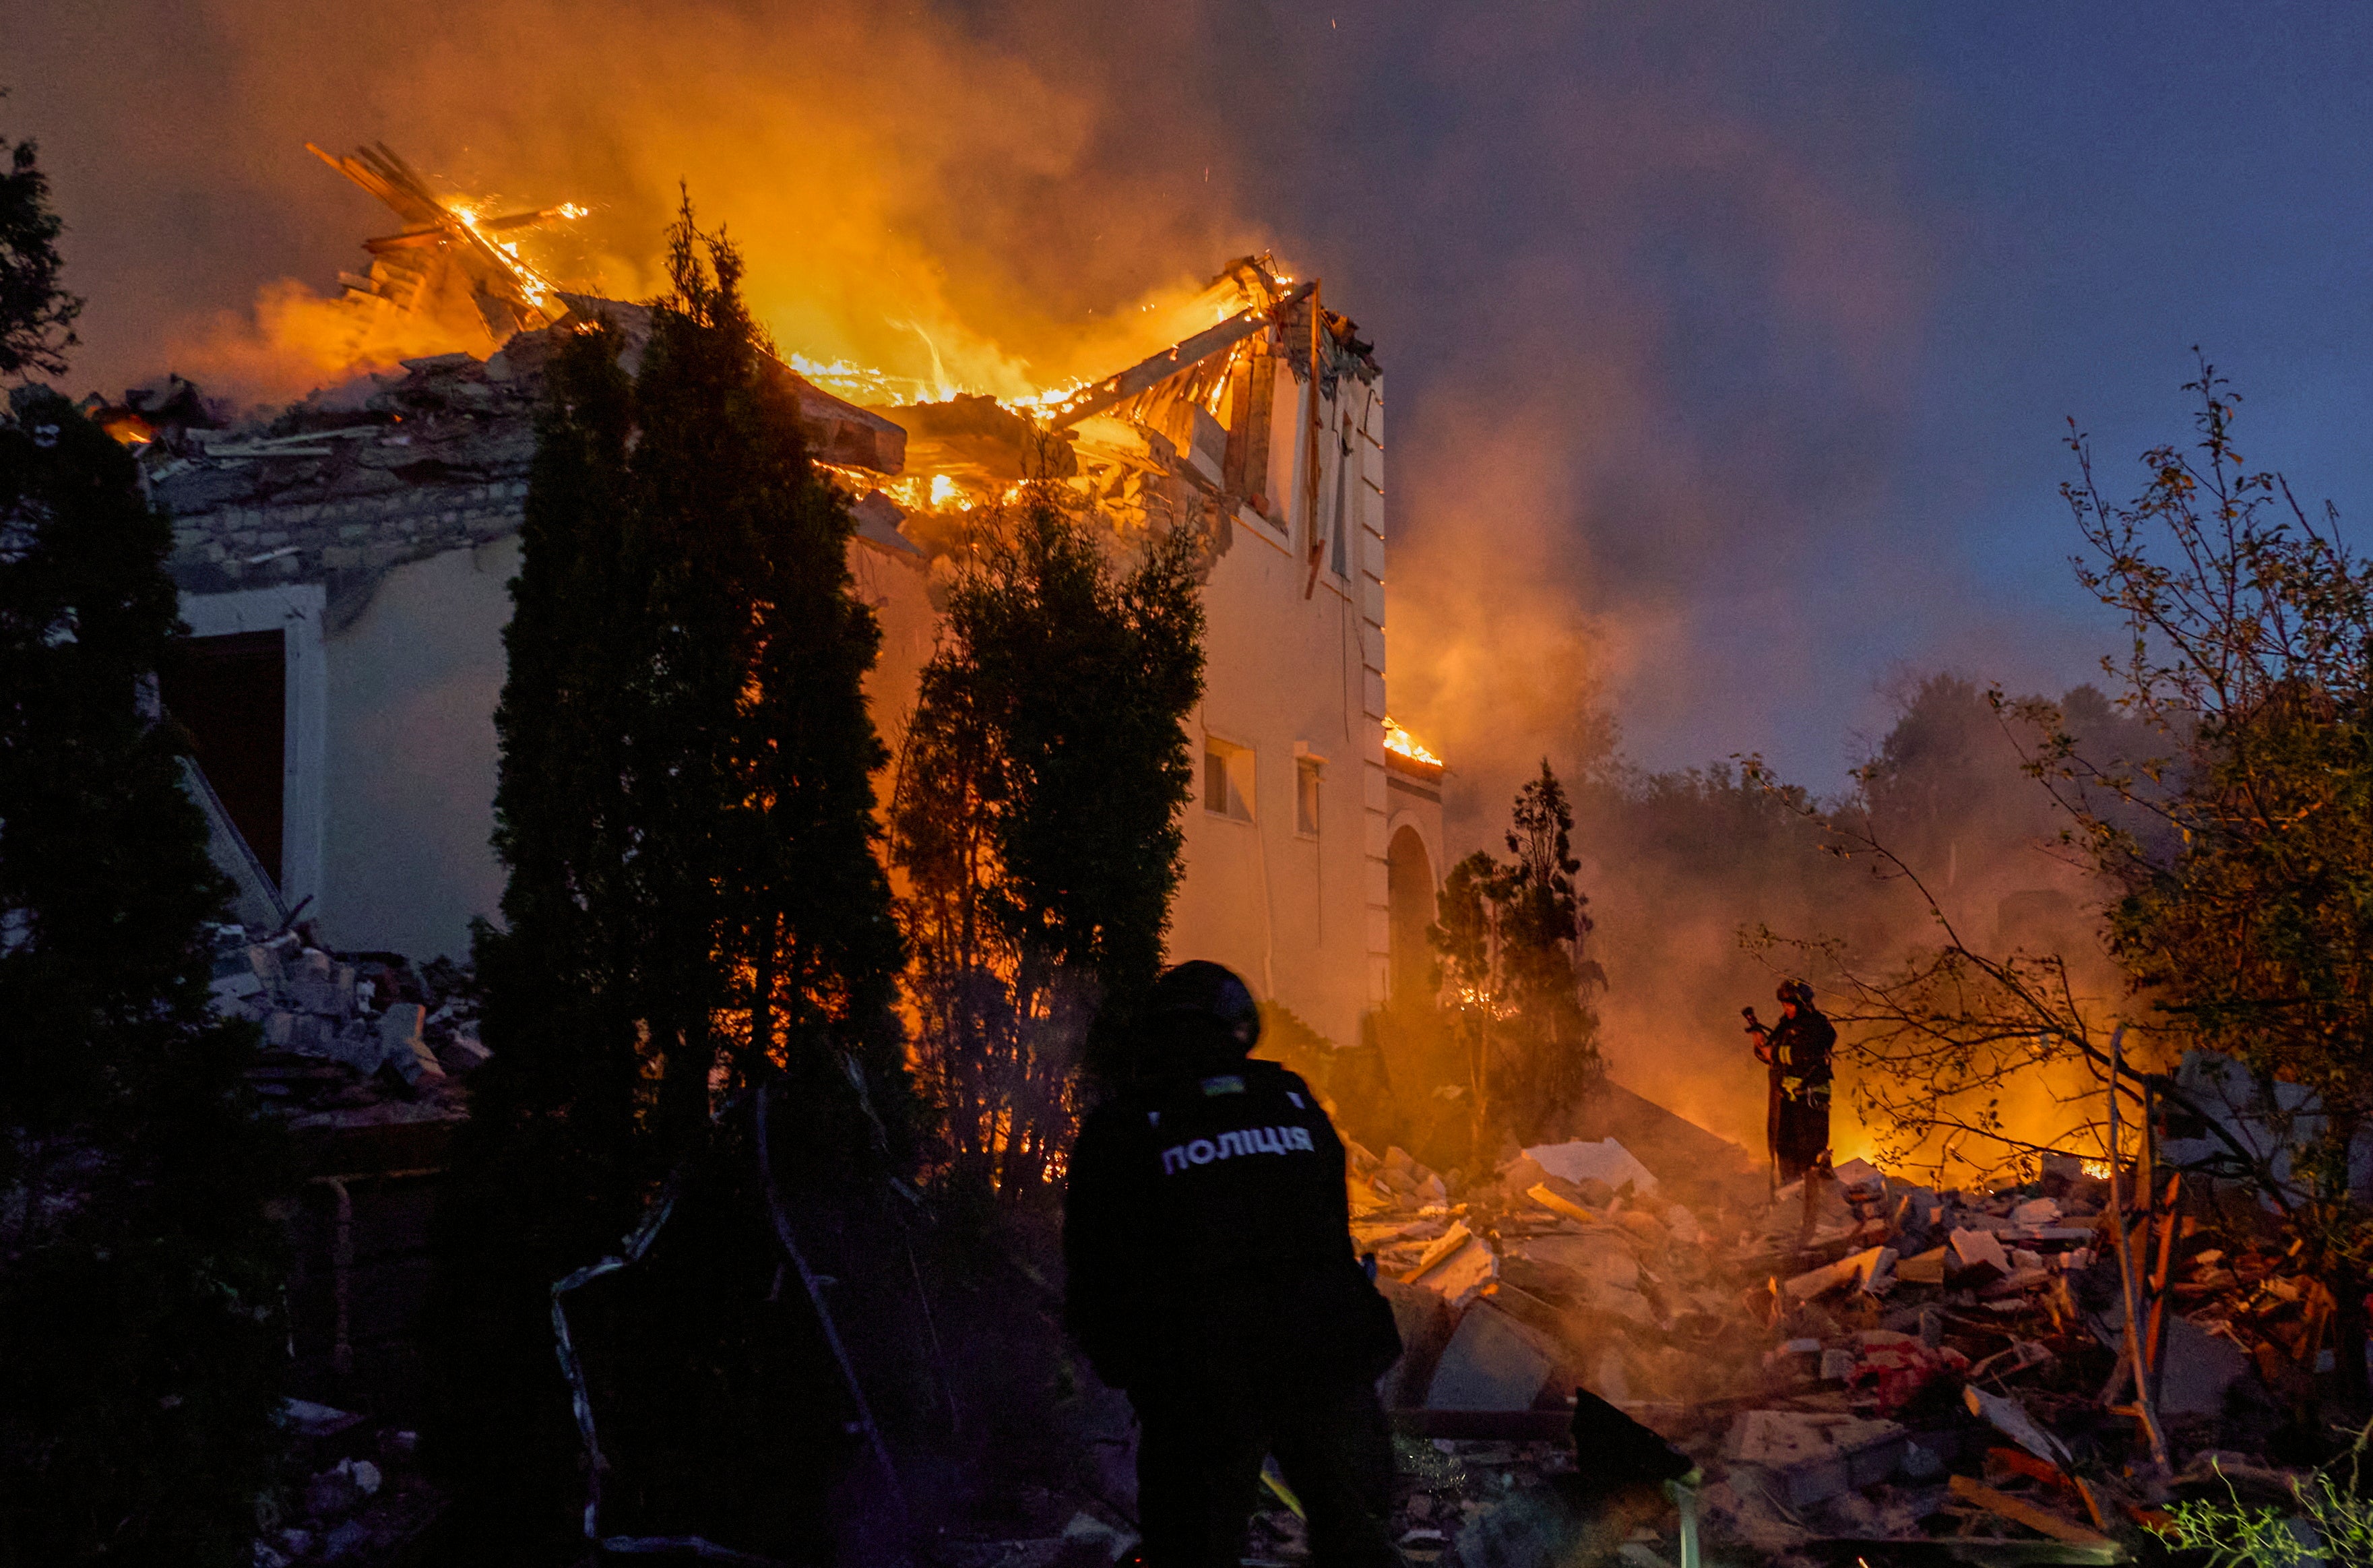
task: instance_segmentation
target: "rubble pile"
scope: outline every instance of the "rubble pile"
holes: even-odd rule
[[[1381,1385],[1403,1448],[1396,1525],[1409,1558],[1477,1567],[1587,1561],[1681,1562],[1681,1515],[1701,1516],[1710,1561],[1908,1562],[1932,1547],[1970,1561],[2124,1562],[2178,1498],[2227,1496],[2221,1476],[2247,1475],[2276,1503],[2295,1474],[2263,1457],[2279,1433],[2311,1428],[2315,1373],[2332,1368],[2331,1297],[2285,1257],[2228,1234],[2251,1216],[2180,1214],[2175,1189],[2127,1217],[2154,1346],[2153,1409],[2171,1445],[2170,1471],[2157,1469],[2134,1406],[2109,1183],[2054,1155],[2032,1184],[1990,1192],[1935,1191],[1855,1160],[1768,1194],[1760,1183],[1696,1188],[1684,1204],[1613,1139],[1528,1149],[1488,1180],[1462,1186],[1397,1150],[1350,1149],[1352,1229],[1401,1325],[1406,1353]],[[1629,1509],[1586,1499],[1568,1432],[1577,1388],[1605,1399],[1689,1455],[1700,1467],[1674,1495]],[[1279,1543],[1292,1532],[1274,1507],[1263,1527]]]
[[[298,1478],[281,1499],[259,1506],[263,1532],[252,1545],[253,1568],[291,1568],[299,1563],[373,1563],[397,1561],[424,1537],[448,1507],[444,1494],[423,1475],[416,1462],[417,1434],[372,1422],[361,1415],[298,1398],[284,1400],[278,1419],[290,1445],[291,1469]]]
[[[392,955],[334,954],[309,943],[300,929],[258,939],[233,924],[217,928],[212,997],[218,1013],[253,1020],[263,1027],[263,1047],[249,1078],[270,1109],[299,1127],[355,1124],[357,1120],[460,1117],[463,1112],[460,1080],[488,1058],[459,998],[434,999],[407,963]]]

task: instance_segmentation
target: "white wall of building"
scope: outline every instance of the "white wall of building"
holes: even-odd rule
[[[1339,386],[1341,408],[1322,399],[1317,496],[1323,553],[1315,585],[1309,570],[1306,464],[1310,390],[1279,369],[1269,491],[1286,527],[1241,512],[1232,548],[1217,562],[1206,589],[1208,684],[1192,738],[1199,753],[1207,738],[1251,753],[1256,794],[1249,822],[1206,797],[1202,758],[1186,823],[1186,872],[1174,912],[1169,947],[1173,959],[1208,958],[1237,970],[1260,996],[1282,1002],[1338,1045],[1357,1044],[1361,1014],[1385,999],[1389,935],[1385,857],[1386,800],[1381,724],[1384,714],[1382,391],[1346,378]],[[1321,766],[1319,832],[1300,832],[1295,798],[1299,760],[1307,757]],[[1346,531],[1344,577],[1334,574],[1331,539],[1338,492]],[[1352,453],[1344,459],[1336,420],[1347,413],[1352,423]]]
[[[1185,818],[1186,869],[1169,934],[1173,959],[1215,958],[1340,1045],[1357,1042],[1362,1013],[1385,999],[1390,942],[1385,856],[1392,811],[1384,763],[1384,532],[1381,388],[1345,379],[1338,406],[1322,400],[1317,519],[1326,545],[1312,586],[1304,472],[1310,390],[1280,368],[1271,486],[1281,526],[1243,511],[1206,587],[1208,690],[1190,724],[1198,790]],[[515,536],[392,568],[351,623],[324,638],[318,585],[186,597],[183,612],[199,634],[285,627],[288,665],[286,893],[340,949],[391,950],[419,958],[466,954],[472,917],[497,918],[503,876],[489,845],[497,761],[493,716],[505,676],[501,639],[520,551]],[[937,627],[919,561],[860,540],[850,547],[855,591],[883,620],[883,658],[868,684],[877,724],[894,750],[901,739]],[[1252,783],[1249,821],[1225,814],[1202,797],[1206,737],[1248,753]],[[1297,820],[1298,767],[1306,761],[1319,769],[1319,830],[1304,833]],[[1338,577],[1331,540],[1338,495],[1347,536]],[[1338,419],[1350,418],[1351,451],[1345,459]]]
[[[324,937],[341,950],[392,950],[415,958],[468,956],[470,919],[497,915],[504,879],[490,846],[497,773],[497,738],[492,720],[506,674],[501,636],[511,608],[507,586],[518,568],[520,550],[516,536],[392,568],[359,614],[328,640],[330,724],[326,763],[328,808],[322,897],[313,913]]]

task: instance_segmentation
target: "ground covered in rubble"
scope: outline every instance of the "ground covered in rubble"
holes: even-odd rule
[[[1987,1191],[1938,1191],[1855,1163],[1774,1192],[1753,1172],[1689,1170],[1666,1182],[1609,1139],[1531,1149],[1486,1182],[1459,1187],[1398,1151],[1351,1150],[1354,1232],[1398,1316],[1408,1351],[1383,1384],[1397,1428],[1395,1528],[1409,1561],[1455,1568],[1549,1568],[1549,1564],[2076,1562],[2169,1560],[2158,1529],[2181,1498],[2286,1505],[2292,1481],[2336,1452],[2317,1389],[2331,1383],[2330,1303],[2269,1246],[2255,1211],[2200,1196],[2132,1226],[2161,1309],[2156,1406],[2170,1444],[2170,1468],[2156,1469],[2133,1410],[2105,1182],[2055,1158],[2035,1183]],[[937,1560],[954,1568],[1111,1562],[1129,1540],[1125,1457],[1112,1454],[1103,1496],[1043,1494],[1036,1527],[1020,1539],[943,1538]],[[1575,1388],[1600,1395],[1695,1462],[1678,1488],[1608,1488],[1577,1466],[1572,1427]],[[1243,1561],[1281,1564],[1306,1561],[1306,1542],[1289,1492],[1265,1488]]]
[[[2101,1562],[2168,1559],[2157,1529],[2187,1497],[2290,1507],[2292,1482],[2336,1454],[2332,1301],[2292,1263],[2256,1209],[2199,1186],[2127,1218],[2157,1343],[2154,1398],[2171,1463],[2155,1467],[2133,1407],[2107,1183],[2056,1157],[2028,1184],[1986,1191],[1939,1191],[1855,1162],[1776,1191],[1748,1164],[1642,1158],[1611,1137],[1533,1147],[1478,1182],[1431,1170],[1400,1149],[1350,1146],[1354,1246],[1373,1258],[1407,1347],[1380,1386],[1396,1427],[1395,1534],[1409,1562],[1461,1568],[1727,1563]],[[1058,1215],[1052,1210],[969,1228],[941,1218],[942,1248],[965,1236],[962,1257],[922,1254],[950,1444],[903,1459],[923,1561],[947,1568],[1079,1568],[1126,1561],[1134,1548],[1133,1430],[1125,1400],[1081,1372],[1060,1336]],[[296,1118],[444,1104],[471,1056],[436,1003],[415,977],[374,974],[294,944],[225,941],[224,1004],[289,1018],[284,1072],[340,1071],[337,1083],[289,1095]],[[259,1546],[262,1562],[417,1561],[440,1500],[404,1433],[313,1406],[291,1406],[317,1463]],[[1678,1451],[1679,1484],[1617,1483],[1576,1450],[1575,1399],[1605,1401],[1644,1431],[1582,1430],[1612,1447]],[[1289,1490],[1264,1486],[1244,1551],[1246,1564],[1307,1562],[1307,1540]],[[848,1326],[860,1358],[912,1359],[914,1345],[858,1317]]]

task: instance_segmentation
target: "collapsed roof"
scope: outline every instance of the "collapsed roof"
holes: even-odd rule
[[[563,335],[605,319],[624,333],[630,368],[649,333],[649,308],[559,288],[536,272],[504,236],[579,214],[569,206],[485,216],[433,193],[419,172],[382,145],[342,158],[310,149],[397,213],[404,228],[365,243],[373,255],[369,275],[342,275],[349,309],[421,318],[480,338],[486,349],[404,359],[400,374],[373,376],[228,429],[193,389],[163,405],[108,404],[128,443],[141,443],[154,497],[177,521],[176,579],[196,592],[295,579],[363,583],[394,564],[516,532],[526,487],[543,370]],[[1238,509],[1281,519],[1287,498],[1269,495],[1278,367],[1334,398],[1346,377],[1373,387],[1380,371],[1351,321],[1321,306],[1318,283],[1281,280],[1265,257],[1234,261],[1211,284],[1213,300],[1239,307],[1212,325],[1042,410],[964,393],[942,402],[861,408],[785,366],[812,455],[860,505],[865,537],[898,553],[931,556],[956,549],[972,526],[966,515],[1007,498],[1027,476],[1063,480],[1126,536],[1190,528],[1224,553]],[[1305,435],[1316,458],[1320,428],[1314,417]]]

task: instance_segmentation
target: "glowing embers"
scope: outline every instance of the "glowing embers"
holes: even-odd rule
[[[1402,766],[1429,778],[1439,777],[1446,766],[1443,760],[1419,742],[1405,729],[1387,716],[1383,721],[1385,747],[1388,763]]]

